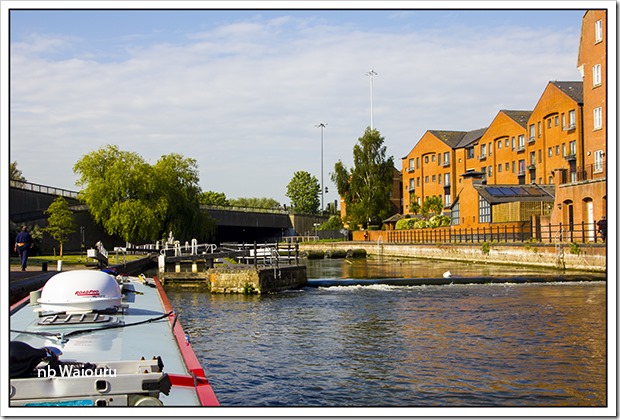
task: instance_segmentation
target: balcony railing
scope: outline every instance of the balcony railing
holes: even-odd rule
[[[603,162],[587,165],[583,167],[577,167],[574,172],[567,170],[566,169],[560,172],[561,176],[560,181],[561,184],[565,184],[592,180],[601,179],[606,177],[606,161],[601,161]]]

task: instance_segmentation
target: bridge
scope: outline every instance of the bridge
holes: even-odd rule
[[[86,206],[79,202],[77,192],[59,188],[26,182],[11,181],[9,187],[9,219],[17,224],[38,225],[42,227],[47,226],[47,217],[44,212],[56,197],[61,196],[65,198],[74,214],[74,221],[79,230],[64,245],[64,249],[68,252],[81,250],[84,243],[87,249],[99,241],[112,246],[125,246],[124,242],[117,238],[111,237],[104,232],[103,228],[93,221]],[[314,233],[314,225],[326,221],[326,217],[316,216],[294,215],[285,210],[211,206],[201,206],[202,210],[206,212],[217,222],[217,235],[216,242],[274,242],[295,235],[310,235]],[[46,243],[42,245],[55,246],[53,242]]]

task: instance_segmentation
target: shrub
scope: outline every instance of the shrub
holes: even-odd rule
[[[415,222],[419,219],[409,218],[405,218],[401,219],[396,222],[395,229],[400,230],[404,230],[413,229]]]
[[[428,227],[429,227],[429,225],[428,221],[424,220],[417,220],[414,224],[414,229],[422,229]]]

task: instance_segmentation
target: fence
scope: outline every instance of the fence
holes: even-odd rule
[[[597,222],[589,223],[582,222],[581,224],[568,225],[564,224],[540,224],[534,225],[527,223],[470,228],[447,227],[443,228],[432,228],[405,230],[377,231],[367,231],[371,232],[380,232],[381,236],[389,243],[460,243],[501,242],[523,242],[532,240],[546,243],[568,242],[591,243],[600,243],[606,241],[606,225],[602,231],[599,231]],[[370,241],[376,238],[369,238]]]
[[[13,180],[10,180],[9,184],[11,188],[12,187],[30,191],[53,195],[64,196],[62,197],[77,199],[78,195],[78,192],[68,190],[60,188],[58,188],[37,184],[32,183]]]

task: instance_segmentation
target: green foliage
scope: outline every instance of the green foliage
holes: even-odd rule
[[[59,253],[61,257],[63,254],[63,244],[75,230],[75,225],[73,219],[73,214],[68,205],[67,201],[59,195],[44,212],[48,215],[48,226],[42,230],[48,233],[55,240],[59,242]]]
[[[282,207],[279,202],[274,199],[270,198],[239,198],[235,199],[228,199],[230,206],[251,208],[274,209],[278,209]]]
[[[421,213],[421,206],[418,202],[417,199],[418,197],[414,194],[412,194],[410,198],[410,210],[412,214],[417,215]]]
[[[340,160],[336,163],[331,178],[336,185],[339,195],[344,198],[347,212],[346,219],[352,226],[356,227],[360,225],[365,226],[370,222],[379,222],[389,217],[391,211],[390,194],[392,189],[394,165],[393,156],[386,158],[386,147],[384,143],[384,139],[376,129],[367,128],[353,149],[353,166],[349,171]]]
[[[413,229],[415,224],[418,219],[412,218],[405,218],[401,219],[396,222],[395,229],[400,230],[406,230]]]
[[[576,255],[580,255],[581,253],[581,249],[579,245],[575,242],[572,242],[570,245],[569,253]]]
[[[286,195],[291,201],[291,205],[295,214],[315,214],[319,212],[320,201],[319,197],[321,192],[321,188],[319,182],[316,177],[305,171],[297,171],[287,186],[287,191]]]
[[[343,229],[343,225],[342,220],[339,215],[332,215],[328,220],[328,221],[319,226],[318,230],[338,230]]]
[[[490,251],[491,247],[491,244],[488,242],[484,242],[482,245],[482,250],[483,254],[488,255]]]
[[[243,286],[243,294],[245,295],[249,295],[257,293],[257,292],[253,284],[249,283],[245,283]]]
[[[431,212],[436,214],[440,214],[443,210],[443,203],[440,197],[434,196],[428,196],[424,201],[421,208],[421,214],[426,218]]]
[[[84,188],[79,192],[79,198],[87,205],[94,221],[102,225],[108,235],[117,235],[127,242],[153,241],[166,236],[171,230],[176,237],[183,238],[193,237],[203,241],[213,234],[215,225],[208,215],[200,212],[199,204],[200,188],[196,161],[176,154],[162,156],[153,167],[136,153],[123,151],[113,144],[83,156],[74,166],[74,172],[80,176],[76,184]]]
[[[429,223],[427,220],[423,220],[419,219],[421,220],[416,220],[414,224],[414,229],[423,229],[429,227]]]
[[[429,220],[429,227],[433,228],[450,226],[451,222],[451,221],[450,217],[443,215],[433,215]]]
[[[9,179],[12,180],[22,182],[26,182],[26,178],[23,176],[21,171],[17,167],[17,162],[11,162],[10,165]]]
[[[230,206],[229,202],[226,197],[225,193],[209,191],[201,193],[199,197],[199,201],[201,205],[225,206]]]

